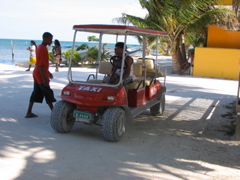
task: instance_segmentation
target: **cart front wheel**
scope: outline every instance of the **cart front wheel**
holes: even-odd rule
[[[119,141],[124,134],[125,132],[125,123],[126,117],[125,113],[123,109],[119,107],[114,107],[106,110],[103,116],[102,125],[102,133],[105,140],[113,142]]]
[[[73,117],[73,112],[75,108],[75,106],[74,104],[61,100],[63,101],[58,101],[54,106],[53,111],[52,109],[51,120],[51,125],[53,129],[57,132],[61,133],[65,133],[69,132],[72,128],[75,122],[75,117]]]

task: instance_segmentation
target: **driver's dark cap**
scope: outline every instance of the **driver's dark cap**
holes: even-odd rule
[[[115,45],[115,47],[120,47],[118,48],[124,49],[124,43],[122,42],[117,42]],[[126,49],[127,51],[127,47],[126,45]]]

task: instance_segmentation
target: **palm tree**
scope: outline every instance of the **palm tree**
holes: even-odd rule
[[[82,44],[76,48],[76,51],[85,50],[89,48],[89,47],[87,43],[84,43]]]
[[[126,24],[132,24],[138,27],[146,28],[168,32],[168,36],[169,42],[172,58],[172,73],[177,73],[181,70],[180,65],[186,60],[185,43],[184,45],[185,34],[189,33],[202,34],[206,35],[208,25],[217,23],[220,20],[229,15],[231,11],[229,9],[221,7],[222,6],[216,7],[212,3],[220,3],[219,0],[159,0],[139,0],[142,7],[146,9],[148,13],[145,18],[142,18],[127,14],[122,14],[122,17],[116,19],[120,22]]]
[[[96,36],[88,36],[88,40],[89,42],[94,41],[99,41],[98,37],[97,39]]]
[[[239,18],[240,18],[239,16],[240,8],[240,0],[232,0],[232,7],[235,14],[238,19],[239,22],[240,20]]]
[[[90,49],[89,47],[86,57],[87,61],[91,63],[95,63],[96,62],[98,58],[98,54],[99,50],[97,47],[91,47]],[[103,46],[101,52],[101,57],[100,61],[104,61],[107,60],[107,56],[110,54],[105,50],[105,46],[108,45],[107,43],[103,43]]]
[[[75,50],[74,49],[72,56],[72,61],[73,65],[78,66],[78,63],[80,63],[84,60],[80,57],[80,54]],[[62,52],[62,54],[67,61],[67,64],[69,64],[72,51],[72,49],[67,50],[66,52]]]

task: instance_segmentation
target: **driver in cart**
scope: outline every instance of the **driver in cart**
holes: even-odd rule
[[[127,85],[133,82],[134,75],[133,70],[133,58],[131,56],[127,55],[125,57],[125,63],[123,75],[123,84],[126,90],[126,85]],[[117,42],[115,45],[115,52],[116,56],[118,56],[122,57],[123,54],[124,44],[123,42]],[[111,82],[112,84],[116,84],[118,83],[120,79],[121,69],[116,69],[115,73]],[[112,73],[114,70],[114,66],[112,69]],[[127,49],[127,45],[126,48],[124,49]],[[121,60],[120,58],[119,60]]]

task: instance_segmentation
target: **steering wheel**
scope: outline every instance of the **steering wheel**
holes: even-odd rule
[[[122,61],[122,57],[120,56],[114,55],[116,56],[112,56],[110,59],[110,62],[113,66],[114,67],[118,69],[121,69]],[[125,64],[124,62],[124,67],[122,68],[126,69],[127,68],[127,64],[124,60]]]

